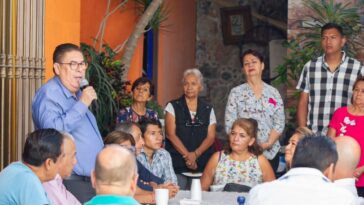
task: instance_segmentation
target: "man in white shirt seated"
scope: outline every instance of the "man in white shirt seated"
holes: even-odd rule
[[[302,204],[319,205],[351,205],[356,203],[355,197],[348,191],[342,188],[335,186],[331,181],[333,178],[335,165],[338,159],[338,156],[335,143],[330,138],[323,136],[315,136],[311,137],[306,137],[299,142],[296,148],[292,161],[292,168],[284,175],[280,178],[274,181],[255,186],[249,193],[247,201],[247,205],[298,205]]]
[[[357,198],[357,204],[364,205],[364,199],[361,197],[359,197],[355,186],[356,179],[354,175],[356,169],[360,159],[361,151],[360,145],[358,143],[354,138],[346,136],[341,136],[337,138],[336,137],[335,142],[337,146],[338,157],[338,161],[336,165],[334,177],[334,184],[338,185],[338,186],[348,190]]]
[[[63,179],[70,176],[74,167],[77,162],[76,155],[76,148],[73,137],[67,133],[63,133],[64,138],[63,143],[63,152],[60,158],[60,164],[59,168],[58,173],[54,179],[50,181],[43,183],[43,186],[46,192],[48,197],[52,203],[52,205],[81,205],[81,204],[72,193],[69,192],[63,184]]]

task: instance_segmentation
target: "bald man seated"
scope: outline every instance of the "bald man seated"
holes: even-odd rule
[[[338,159],[335,170],[334,177],[334,183],[339,186],[349,191],[356,197],[358,197],[358,204],[364,204],[364,199],[361,197],[359,197],[356,189],[355,184],[356,179],[354,175],[360,158],[361,153],[361,149],[359,145],[356,140],[351,137],[347,136],[341,136],[337,138],[336,137],[335,141],[337,148],[338,155]]]
[[[96,189],[96,196],[89,201],[84,204],[86,205],[116,204],[140,205],[133,197],[135,193],[137,185],[137,177],[138,179],[136,161],[134,156],[131,152],[124,148],[118,145],[109,145],[102,150],[97,156],[96,161],[95,168],[92,172],[91,177],[92,186]]]

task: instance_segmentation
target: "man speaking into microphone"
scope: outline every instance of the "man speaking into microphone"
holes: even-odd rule
[[[64,181],[66,188],[82,203],[91,199],[96,194],[91,184],[90,177],[91,171],[94,167],[96,157],[98,153],[103,147],[103,141],[97,126],[96,120],[92,112],[88,109],[92,102],[97,99],[97,94],[92,86],[85,86],[81,92],[80,85],[81,81],[85,78],[85,74],[87,69],[87,64],[80,49],[77,45],[66,43],[57,46],[53,54],[53,69],[55,76],[51,79],[38,90],[33,98],[32,109],[32,116],[36,129],[49,128],[54,128],[60,131],[65,131],[71,134],[75,139],[77,154],[76,153],[77,162],[70,177]]]

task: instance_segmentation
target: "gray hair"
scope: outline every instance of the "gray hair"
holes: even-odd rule
[[[132,130],[132,127],[135,126],[139,128],[139,125],[137,123],[133,122],[124,122],[116,124],[114,131],[121,131],[126,133],[131,134]]]
[[[74,142],[75,140],[73,136],[69,133],[65,131],[60,132],[63,133],[61,134],[65,136],[63,137],[69,139]]]
[[[184,81],[186,77],[186,76],[191,75],[193,75],[197,77],[198,81],[202,87],[203,89],[203,76],[199,69],[195,68],[192,68],[185,70],[183,74],[183,78],[182,82],[184,82]]]

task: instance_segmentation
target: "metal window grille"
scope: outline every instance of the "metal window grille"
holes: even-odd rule
[[[27,0],[0,0],[0,170],[11,162],[20,159],[23,145],[25,140],[26,134],[34,130],[31,114],[31,102],[35,92],[41,85],[44,78],[44,0],[31,1]]]

